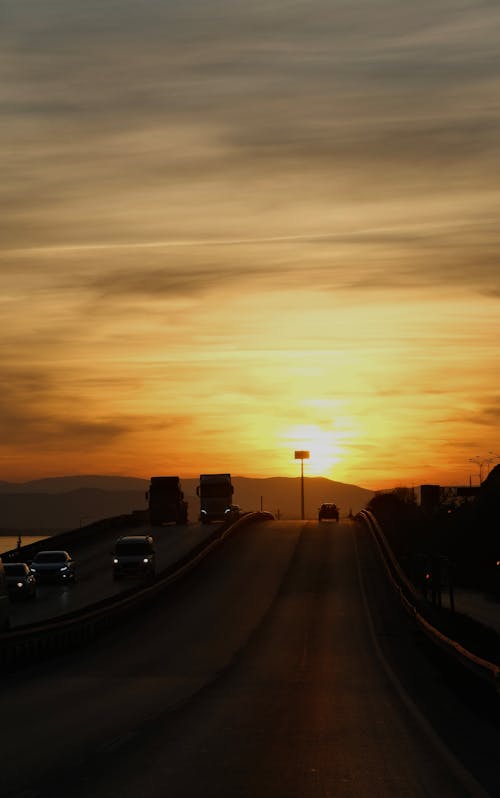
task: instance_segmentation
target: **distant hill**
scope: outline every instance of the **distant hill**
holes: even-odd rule
[[[136,509],[146,509],[144,491],[112,491],[89,488],[83,488],[61,493],[0,493],[0,531],[22,530],[40,533],[60,531],[86,525],[100,519],[129,513]]]
[[[99,490],[116,491],[124,491],[137,490],[145,492],[149,484],[149,480],[131,477],[91,475],[77,475],[46,478],[19,483],[0,481],[0,495],[6,493],[12,494],[16,493],[36,493],[55,494],[64,493],[85,488],[91,488]]]
[[[0,531],[23,530],[46,532],[75,528],[99,519],[146,509],[145,493],[150,481],[137,478],[90,475],[48,478],[24,483],[0,482]],[[232,477],[235,489],[233,501],[244,510],[259,510],[262,503],[264,509],[289,519],[300,517],[300,478],[277,477],[261,479],[241,477]],[[305,518],[316,518],[319,504],[324,501],[334,501],[340,506],[341,515],[347,515],[350,509],[354,514],[364,507],[373,495],[371,490],[322,478],[305,478]],[[185,497],[188,502],[190,519],[197,520],[199,503],[196,491],[199,479],[182,479]]]

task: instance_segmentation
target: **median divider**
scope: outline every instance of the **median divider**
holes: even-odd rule
[[[480,657],[469,651],[453,639],[448,637],[441,632],[425,618],[423,611],[425,601],[408,578],[397,561],[378,521],[374,514],[366,509],[358,514],[357,519],[363,522],[370,532],[377,547],[389,581],[396,592],[405,610],[413,619],[429,640],[455,661],[496,691],[500,697],[500,667],[494,663]]]
[[[244,513],[239,519],[218,526],[212,535],[159,575],[152,583],[140,588],[133,588],[126,592],[49,621],[22,627],[0,635],[0,669],[9,671],[23,664],[31,664],[54,655],[68,651],[87,642],[122,619],[146,605],[197,566],[211,553],[222,545],[228,537],[243,527],[252,523],[273,519],[272,514],[266,512]]]

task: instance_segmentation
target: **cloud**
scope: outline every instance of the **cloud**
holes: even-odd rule
[[[473,423],[496,428],[500,425],[500,397],[496,397],[498,398],[485,400],[479,410],[479,412],[469,417],[469,421]]]
[[[29,449],[66,450],[86,446],[90,447],[104,445],[114,441],[126,432],[126,427],[114,419],[109,418],[103,413],[94,418],[90,418],[84,402],[66,400],[55,373],[34,366],[30,368],[3,368],[4,383],[0,400],[0,437],[3,447],[17,446]]]
[[[126,427],[111,419],[102,418],[88,421],[75,418],[64,418],[60,412],[45,411],[30,403],[26,403],[13,408],[9,401],[3,398],[0,401],[1,422],[0,429],[3,447],[15,446],[26,449],[56,451],[76,451],[81,447],[91,448],[110,445],[128,431]]]
[[[143,387],[133,379],[109,375],[102,378],[90,377],[86,373],[81,379],[74,373],[66,373],[62,377],[60,368],[54,365],[52,369],[3,369],[5,381],[0,399],[0,436],[4,450],[13,447],[20,449],[53,452],[86,452],[116,445],[123,439],[131,435],[145,435],[176,431],[193,424],[193,416],[169,408],[165,413],[145,412],[134,414],[123,411],[111,415],[104,410],[109,394],[124,396]]]
[[[92,293],[102,298],[116,298],[129,295],[133,297],[148,297],[152,298],[200,295],[216,289],[222,285],[227,286],[235,282],[241,281],[242,277],[236,270],[225,267],[209,266],[204,268],[194,267],[187,269],[178,269],[175,265],[161,269],[153,267],[139,271],[135,269],[109,272],[89,279],[87,286]],[[254,274],[264,271],[256,268]]]
[[[492,100],[498,93],[498,57],[493,45],[500,22],[494,5],[421,4],[415,9],[390,1],[381,8],[368,2],[344,3],[313,2],[307,9],[294,2],[247,5],[219,1],[210,4],[144,3],[120,2],[119,20],[114,6],[91,2],[82,7],[50,2],[43,7],[11,3],[8,26],[3,29],[7,124],[2,135],[9,163],[0,188],[4,247],[31,249],[34,255],[72,258],[71,251],[101,259],[102,278],[82,276],[80,285],[104,299],[128,295],[195,295],[207,288],[260,273],[249,257],[231,269],[207,264],[197,252],[180,267],[143,263],[149,248],[207,247],[211,235],[214,248],[259,246],[271,250],[268,272],[301,285],[300,269],[286,264],[292,246],[301,247],[310,275],[328,290],[373,291],[454,281],[492,296],[498,288],[495,275],[500,247],[496,218],[500,117]],[[329,242],[332,258],[343,259],[350,247],[348,262],[323,268],[310,260],[312,247],[327,253]],[[135,276],[125,267],[113,293],[108,285],[119,272],[107,257],[135,256]],[[432,220],[442,228],[423,233]],[[473,219],[475,234],[466,226]]]
[[[154,242],[80,245],[14,251],[5,264],[3,281],[10,280],[16,294],[26,285],[27,294],[31,293],[34,282],[50,287],[54,293],[76,298],[92,297],[94,302],[116,304],[128,297],[139,300],[183,297],[192,299],[221,290],[286,290],[305,287],[335,293],[348,291],[369,297],[373,292],[426,293],[432,286],[445,288],[450,296],[465,287],[473,293],[496,298],[499,290],[498,261],[500,250],[496,223],[487,218],[446,224],[402,224],[392,229],[361,229],[349,232],[306,234],[219,240],[158,241]]]

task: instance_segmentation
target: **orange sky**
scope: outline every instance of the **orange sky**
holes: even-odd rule
[[[500,452],[500,271],[499,267],[500,65],[500,9],[471,2],[422,2],[415,9],[402,2],[219,2],[67,3],[21,4],[8,0],[7,25],[2,27],[4,121],[0,142],[6,161],[0,192],[2,208],[0,237],[3,389],[0,400],[0,479],[13,480],[72,473],[105,473],[148,477],[154,473],[175,473],[186,477],[213,470],[256,476],[297,475],[294,448],[312,450],[305,471],[373,488],[426,482],[477,483],[479,468],[469,458],[494,459]]]

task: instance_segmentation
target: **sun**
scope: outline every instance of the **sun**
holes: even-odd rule
[[[331,477],[334,468],[343,458],[343,449],[339,441],[339,435],[335,431],[312,424],[310,425],[297,425],[286,430],[284,437],[290,449],[298,450],[302,449],[310,451],[310,458],[304,462],[305,472],[308,476],[320,476]]]

